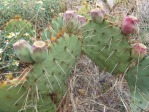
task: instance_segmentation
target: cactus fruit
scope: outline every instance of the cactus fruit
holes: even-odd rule
[[[15,53],[19,59],[23,62],[29,63],[33,63],[34,62],[30,55],[31,46],[27,41],[23,40],[20,40],[14,44],[13,45],[13,46]]]
[[[145,57],[144,59],[139,62],[137,66],[132,69],[129,70],[125,77],[129,85],[131,94],[131,107],[133,112],[140,112],[136,109],[146,110],[144,111],[149,111],[149,104],[148,106],[149,99],[148,95],[149,93],[149,89],[148,91],[149,85],[149,76],[148,78],[149,71],[148,66],[149,68],[149,57]]]
[[[138,58],[139,57],[141,59],[146,56],[144,55],[147,55],[147,48],[144,44],[140,43],[135,43],[132,47],[132,54],[133,58]]]
[[[67,11],[63,14],[63,21],[66,27],[66,28],[70,30],[71,29],[72,30],[73,29],[74,31],[74,27],[75,29],[78,23],[78,19],[77,14],[75,11],[69,10]]]
[[[69,10],[65,12],[63,16],[64,23],[67,24],[72,21],[76,21],[77,19],[77,13],[75,11]]]
[[[90,12],[91,18],[93,22],[102,23],[102,22],[104,18],[104,12],[99,8],[95,8],[97,9],[92,9]]]
[[[45,42],[43,41],[35,41],[37,42],[33,42],[35,43],[33,44],[31,49],[30,50],[30,54],[32,59],[36,62],[40,62],[45,60],[48,56],[48,50]]]
[[[85,17],[81,15],[76,16],[78,17],[78,22],[80,26],[84,25],[87,21]]]
[[[131,33],[137,32],[137,34],[139,30],[138,23],[139,22],[137,18],[133,16],[126,16],[123,20],[122,22],[121,29],[124,34],[128,35],[129,34],[133,34]]]

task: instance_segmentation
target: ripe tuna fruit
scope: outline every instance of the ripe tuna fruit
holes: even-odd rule
[[[126,16],[123,20],[122,22],[121,29],[122,32],[127,35],[130,34],[135,33],[133,32],[138,32],[139,31],[138,22],[139,22],[137,18],[133,16]]]
[[[135,43],[132,47],[132,56],[136,58],[143,58],[147,53],[147,48],[144,44],[140,43]]]

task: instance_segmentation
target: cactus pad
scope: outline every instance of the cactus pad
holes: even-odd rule
[[[149,89],[148,91],[149,85],[149,67],[148,69],[149,65],[149,57],[144,58],[135,68],[129,70],[126,76],[126,79],[130,87],[131,97],[131,107],[133,111],[134,112],[138,112],[138,110],[137,109],[149,111],[149,104],[148,106],[149,99],[148,94],[149,96]]]
[[[9,112],[11,109],[11,112],[16,112],[22,108],[23,106],[24,101],[27,93],[25,88],[20,85],[17,85],[16,87],[15,83],[18,84],[16,83],[20,80],[16,79],[11,79],[13,80],[6,81],[2,81],[0,84],[0,97],[1,101],[0,106],[0,111],[3,112]]]
[[[131,50],[131,46],[128,42],[128,38],[124,35],[121,32],[120,28],[115,26],[111,23],[105,20],[101,23],[96,23],[92,21],[91,21],[85,26],[83,34],[84,37],[83,42],[83,49],[84,53],[88,55],[101,69],[106,70],[112,73],[124,73],[131,62],[131,56],[130,52]]]
[[[72,69],[75,64],[75,62],[81,51],[81,43],[77,36],[65,34],[63,36],[49,46],[49,53],[48,58],[43,61],[44,62],[36,63],[33,66],[33,67],[27,75],[27,80],[28,78],[27,85],[25,86],[29,86],[33,89],[31,90],[35,92],[37,91],[36,87],[40,93],[44,94],[60,91],[65,89],[62,88],[65,88],[65,82]]]
[[[14,78],[14,79],[3,81],[0,84],[0,100],[4,102],[0,103],[0,111],[3,112],[9,112],[11,109],[11,112],[19,112],[17,111],[26,112],[24,111],[31,112],[39,110],[37,111],[41,112],[55,112],[56,108],[56,106],[52,101],[51,96],[47,94],[45,94],[41,96],[38,95],[40,94],[32,94],[32,93],[29,87],[27,90],[23,85],[21,78]]]
[[[25,35],[26,34],[31,35],[29,36],[34,36],[34,31],[35,33],[33,26],[29,21],[21,19],[22,18],[16,18],[12,19],[8,22],[6,24],[4,28],[4,30],[7,36],[8,35],[11,33],[17,34],[14,36],[18,37],[21,37]]]

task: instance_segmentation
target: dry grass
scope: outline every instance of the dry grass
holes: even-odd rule
[[[69,83],[69,87],[66,97],[65,95],[65,100],[63,103],[63,109],[59,112],[125,112],[129,110],[130,97],[129,93],[129,89],[127,84],[120,75],[117,77],[112,76],[111,74],[103,71],[100,71],[98,67],[88,58],[86,56],[82,55],[78,61],[75,68],[72,73],[72,76]]]

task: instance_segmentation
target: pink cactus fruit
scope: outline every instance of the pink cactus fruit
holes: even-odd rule
[[[121,29],[122,32],[127,35],[130,34],[135,33],[133,32],[137,32],[138,34],[139,30],[138,23],[139,23],[138,19],[136,17],[132,16],[126,16],[123,20],[122,22]]]
[[[102,23],[102,22],[104,18],[105,13],[104,13],[102,9],[98,8],[94,9],[93,8],[90,12],[91,18],[94,22],[101,23]]]
[[[85,24],[86,22],[86,18],[84,16],[80,15],[78,15],[78,22],[81,26]]]
[[[144,44],[140,43],[135,43],[132,47],[132,56],[139,58],[137,57],[142,58],[147,54],[147,48]]]
[[[68,23],[73,21],[77,21],[77,13],[76,12],[72,10],[70,10],[66,11],[63,15],[63,20],[65,24],[69,24]]]

